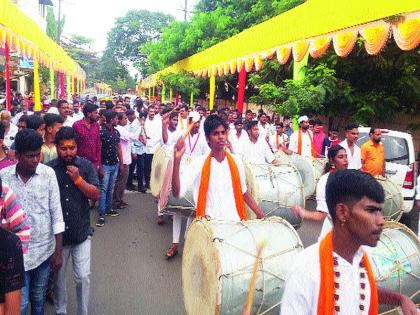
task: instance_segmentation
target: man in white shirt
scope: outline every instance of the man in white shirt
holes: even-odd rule
[[[199,131],[200,127],[200,116],[198,112],[193,111],[189,113],[189,125],[193,124],[193,121],[195,121],[194,125],[191,130],[185,141],[186,142],[185,155],[190,164],[193,160],[202,156],[206,156],[210,153],[210,149],[207,143],[205,135]],[[173,257],[177,254],[178,250],[177,250],[180,238],[182,222],[182,217],[178,215],[173,215],[173,243],[169,248],[166,253],[166,257],[169,259]],[[193,217],[188,217],[185,231],[187,232],[188,228],[192,221]],[[180,133],[180,134],[171,148],[172,153],[175,144],[184,133]],[[184,173],[182,176],[184,177]]]
[[[25,115],[28,116],[32,115],[33,113],[33,112],[28,110],[28,102],[27,100],[23,100],[21,106],[21,111],[14,116],[12,120],[12,123],[17,126],[20,118]]]
[[[80,120],[84,118],[84,114],[80,111],[80,102],[77,100],[73,100],[73,116],[74,121],[76,121]]]
[[[243,121],[240,117],[235,121],[234,125],[235,129],[230,131],[228,136],[228,140],[231,146],[231,148],[234,153],[234,154],[238,155],[242,157],[242,147],[247,144],[248,144],[249,140],[247,132],[243,130]]]
[[[253,164],[267,164],[265,163],[277,164],[278,162],[275,157],[270,148],[266,140],[262,138],[259,134],[258,121],[250,121],[247,126],[249,139],[243,143],[241,151],[245,162]]]
[[[309,128],[309,120],[307,116],[302,116],[298,118],[299,129],[290,136],[289,149],[293,152],[307,158],[316,157],[315,149],[313,141],[313,135]]]
[[[268,118],[267,114],[263,112],[263,113],[260,114],[258,118],[258,124],[259,134],[262,139],[268,140],[271,134],[271,126],[268,122]]]
[[[75,122],[73,118],[69,115],[70,113],[69,105],[67,101],[65,100],[59,100],[57,104],[57,108],[60,116],[64,119],[63,127],[68,126],[68,127],[72,127],[73,123]]]
[[[313,315],[336,314],[357,315],[378,314],[378,304],[400,305],[404,314],[417,314],[415,305],[409,298],[401,294],[377,287],[369,258],[365,250],[365,246],[375,247],[379,240],[385,221],[381,213],[384,200],[384,192],[382,187],[371,175],[355,170],[341,170],[331,174],[327,182],[326,193],[327,206],[333,222],[333,230],[326,235],[320,242],[307,248],[296,257],[296,264],[286,280],[285,289],[282,300],[281,309],[281,315]]]
[[[175,197],[183,196],[187,190],[189,186],[193,186],[194,202],[197,208],[199,191],[201,180],[208,180],[208,189],[203,193],[205,194],[204,215],[215,219],[219,219],[231,221],[239,221],[240,217],[237,204],[242,204],[244,201],[260,219],[264,216],[263,212],[252,198],[246,187],[244,166],[239,159],[226,153],[227,131],[229,127],[218,116],[212,115],[206,119],[205,127],[205,135],[211,149],[210,155],[206,156],[201,156],[193,160],[181,178],[180,177],[180,165],[182,157],[186,149],[186,142],[181,138],[174,147],[174,166],[172,180],[172,192]],[[235,189],[232,180],[233,172],[229,163],[230,158],[234,159],[233,169],[235,167],[239,174],[240,182],[235,184],[240,185],[242,200],[235,199]],[[210,174],[209,178],[201,178],[204,164],[210,157]]]
[[[355,169],[359,170],[362,166],[361,161],[361,150],[356,144],[359,135],[358,126],[355,124],[350,124],[345,127],[345,140],[340,143],[340,144],[346,151],[348,159],[348,169]]]
[[[289,138],[288,137],[283,131],[283,124],[282,122],[278,122],[275,124],[276,130],[275,134],[271,136],[269,140],[269,144],[273,152],[275,153],[279,151],[282,151],[288,154],[292,154],[292,153],[287,147]]]
[[[145,179],[146,189],[150,189],[151,163],[152,165],[153,156],[156,150],[161,142],[162,134],[162,120],[155,117],[155,110],[153,106],[148,107],[148,115],[145,121],[145,125],[144,127],[146,136],[145,157]]]
[[[3,124],[5,131],[4,140],[3,142],[6,147],[10,149],[11,146],[14,141],[16,135],[18,131],[18,127],[15,125],[11,123],[11,116],[9,111],[5,110],[3,111],[2,111],[0,115],[1,123]]]
[[[116,181],[114,186],[113,197],[113,209],[124,209],[128,204],[123,200],[125,188],[126,188],[127,184],[129,170],[129,166],[132,162],[131,148],[134,141],[139,140],[140,130],[141,129],[137,129],[134,133],[130,133],[127,125],[128,121],[126,113],[122,112],[123,113],[118,113],[118,125],[116,128],[120,134],[120,142],[122,161],[123,166],[119,170]]]
[[[179,119],[177,128],[184,132],[188,129],[188,106],[184,105],[181,105],[179,109]]]

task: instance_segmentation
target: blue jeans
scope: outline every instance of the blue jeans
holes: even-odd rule
[[[26,315],[29,302],[31,303],[31,315],[44,315],[44,308],[46,293],[49,277],[51,270],[50,263],[51,265],[51,257],[50,257],[40,265],[34,269],[25,272],[24,280],[26,285],[22,289],[21,312],[22,315]]]
[[[102,165],[104,172],[104,177],[100,181],[100,190],[99,207],[98,209],[99,213],[99,217],[104,217],[106,212],[110,211],[112,207],[112,194],[114,185],[117,177],[119,166],[118,164],[114,165]]]

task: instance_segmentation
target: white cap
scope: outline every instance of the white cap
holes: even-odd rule
[[[308,121],[309,120],[308,116],[304,115],[305,116],[300,116],[298,119],[298,124],[299,124],[304,121]]]
[[[190,111],[192,112],[189,112],[188,116],[190,119],[191,117],[193,122],[197,122],[201,120],[200,119],[201,117],[199,113],[195,111]]]

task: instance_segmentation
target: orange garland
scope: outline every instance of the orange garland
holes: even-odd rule
[[[241,182],[238,168],[235,161],[231,154],[226,151],[226,156],[228,163],[232,180],[233,190],[235,201],[236,206],[238,214],[241,220],[246,220],[247,218],[242,190],[241,186]],[[202,171],[198,195],[197,208],[196,217],[204,217],[206,213],[207,192],[209,187],[210,174],[211,168],[211,152],[206,159],[203,166]]]
[[[334,285],[333,250],[333,233],[331,230],[321,242],[319,250],[320,260],[320,286],[318,299],[317,314],[320,315],[334,315],[334,296],[335,292]],[[371,292],[370,299],[369,315],[378,314],[378,296],[377,289],[372,268],[365,253],[362,259],[367,272]]]

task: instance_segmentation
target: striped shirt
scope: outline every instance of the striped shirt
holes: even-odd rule
[[[16,196],[12,190],[7,184],[3,183],[2,188],[2,193],[0,199],[0,217],[1,225],[10,231],[14,233],[20,238],[22,246],[22,250],[24,254],[28,252],[28,248],[30,236],[30,228],[27,222],[25,214],[20,204],[16,201]]]

